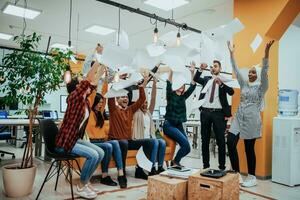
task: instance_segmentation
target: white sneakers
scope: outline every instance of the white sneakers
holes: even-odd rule
[[[239,177],[239,184],[243,184],[243,181],[242,177],[240,173],[238,173]]]
[[[88,199],[93,199],[97,197],[97,193],[91,190],[88,185],[86,185],[82,188],[79,188],[77,184],[76,189],[77,187],[77,193],[76,191],[77,195],[79,195],[81,197]]]
[[[252,187],[257,185],[257,181],[255,176],[251,175],[248,175],[246,179],[242,184],[243,187]]]
[[[91,183],[88,183],[87,185],[89,189],[95,192],[96,193],[100,192],[100,190],[94,187],[93,187]]]

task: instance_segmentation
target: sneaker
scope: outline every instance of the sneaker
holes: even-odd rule
[[[101,183],[105,185],[112,186],[117,186],[118,184],[112,180],[110,176],[106,176],[105,178],[101,178],[100,183]]]
[[[126,176],[122,175],[124,176],[118,176],[118,180],[120,188],[127,188],[127,180]]]
[[[242,184],[243,187],[252,187],[257,185],[257,181],[255,176],[251,175],[248,175],[246,179]]]
[[[87,185],[90,190],[96,193],[100,192],[100,190],[94,187],[93,187],[91,183],[88,183]]]
[[[157,172],[154,166],[151,170],[151,171],[148,175],[148,176],[152,176],[157,174]]]
[[[82,188],[79,188],[78,184],[77,187],[76,185],[77,189],[76,194],[83,198],[88,199],[93,199],[97,197],[97,194],[93,191],[86,185]]]
[[[142,168],[138,167],[137,167],[135,171],[135,178],[144,179],[144,180],[148,180],[148,175],[144,172]]]
[[[239,177],[239,184],[243,184],[243,179],[240,173],[238,173]]]
[[[161,174],[160,173],[165,171],[165,169],[161,166],[159,166],[157,172],[157,174]]]

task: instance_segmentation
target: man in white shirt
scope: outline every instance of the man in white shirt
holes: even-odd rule
[[[218,146],[218,150],[219,170],[225,170],[225,158],[226,153],[225,144],[225,133],[227,121],[228,118],[231,117],[231,107],[228,105],[227,96],[228,93],[231,97],[234,93],[234,90],[230,87],[224,84],[220,75],[221,67],[221,63],[217,60],[213,60],[213,66],[211,66],[211,72],[212,76],[201,77],[202,71],[207,68],[207,64],[203,63],[200,66],[200,70],[197,71],[194,77],[194,81],[202,85],[204,90],[206,90],[206,92],[203,91],[200,95],[199,100],[204,98],[204,102],[200,108],[201,131],[202,145],[202,150],[203,168],[210,168],[209,159],[209,146],[210,140],[211,128],[212,126]],[[195,65],[194,63],[191,64]]]

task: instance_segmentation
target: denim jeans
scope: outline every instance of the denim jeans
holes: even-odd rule
[[[180,164],[181,159],[189,153],[191,149],[190,146],[187,135],[186,134],[183,128],[182,123],[174,123],[167,120],[165,120],[163,127],[164,134],[165,134],[179,144],[180,148],[177,153],[174,159],[175,164]]]
[[[70,152],[72,154],[80,156],[86,158],[86,160],[82,168],[81,172],[80,179],[83,184],[87,184],[97,167],[100,163],[104,156],[104,151],[99,147],[87,141],[86,141],[79,139],[76,143],[75,145]],[[55,150],[59,153],[65,153],[63,148],[57,148],[56,146]]]
[[[98,146],[104,150],[105,154],[101,164],[103,174],[108,172],[109,163],[111,159],[112,155],[116,163],[117,168],[118,170],[122,170],[123,168],[122,155],[119,143],[117,140],[109,140],[111,141],[96,142],[90,141],[94,144]]]
[[[151,156],[152,150],[153,152],[154,142],[155,144],[154,139],[138,139],[134,140],[118,140],[120,146],[122,150],[122,157],[123,161],[124,173],[126,173],[125,170],[126,165],[127,151],[130,150],[138,150],[142,145],[145,154],[150,160],[154,165],[156,157],[156,156]],[[156,155],[158,153],[154,154]],[[157,153],[157,150],[156,151]]]
[[[155,159],[155,163],[157,160],[159,168],[160,167],[163,166],[164,159],[165,155],[166,147],[166,142],[162,139],[155,139],[154,142],[153,148],[151,154],[151,159]]]

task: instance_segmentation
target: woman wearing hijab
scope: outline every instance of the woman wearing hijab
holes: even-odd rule
[[[234,55],[234,44],[232,47],[228,41],[228,48],[230,52],[231,58],[232,67],[235,74],[239,83],[241,92],[240,97],[240,103],[238,109],[234,118],[231,125],[227,138],[227,143],[230,160],[232,167],[233,171],[239,172],[239,162],[237,148],[236,148],[239,138],[244,139],[244,142],[247,160],[248,171],[248,175],[246,179],[242,184],[242,186],[247,187],[254,187],[257,183],[255,175],[256,159],[254,147],[255,145],[256,139],[261,137],[261,129],[262,125],[260,113],[263,108],[265,94],[268,88],[268,78],[267,74],[269,66],[268,60],[269,56],[269,52],[270,48],[274,42],[274,40],[267,43],[265,49],[265,55],[262,62],[262,67],[261,71],[258,67],[252,67],[248,72],[248,80],[244,79],[241,72],[238,68],[235,62]]]

